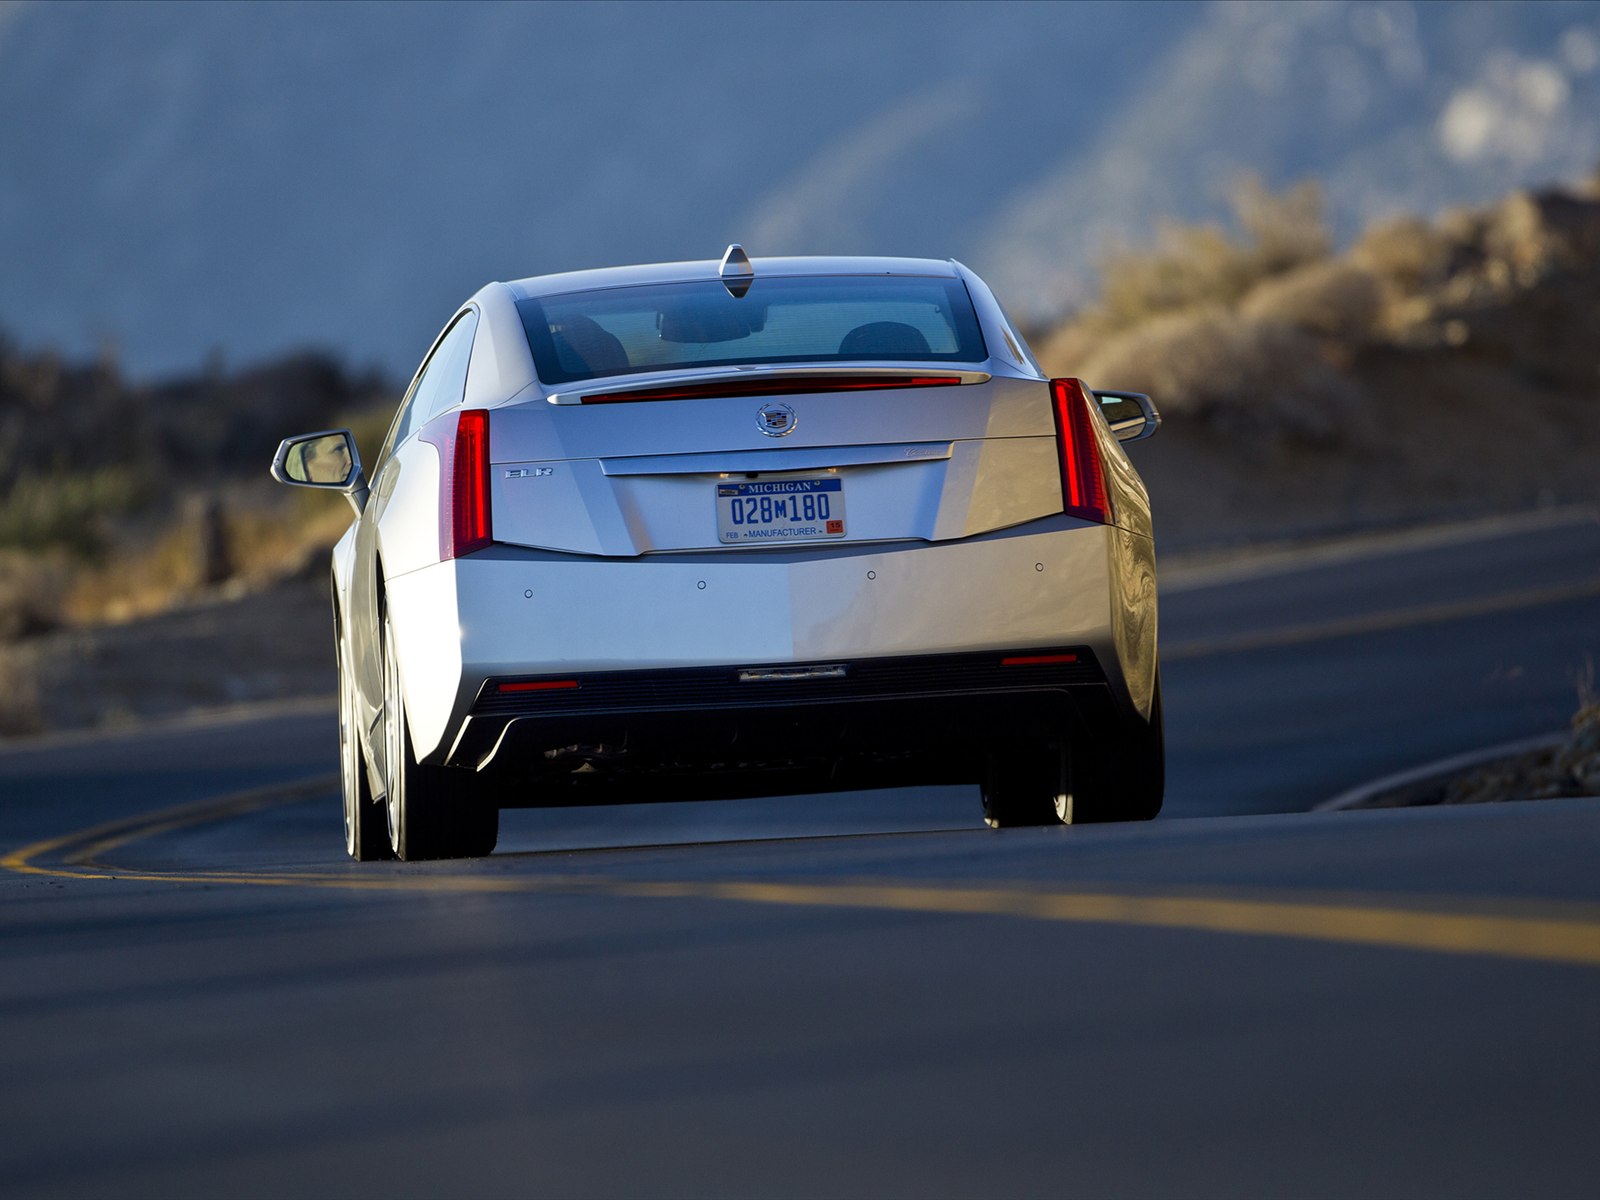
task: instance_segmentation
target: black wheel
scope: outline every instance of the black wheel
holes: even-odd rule
[[[1031,744],[1009,744],[993,747],[989,753],[982,791],[984,821],[992,829],[1059,824],[1070,810],[1067,763],[1063,746]]]
[[[1149,723],[1134,719],[1119,737],[1099,745],[1083,747],[1074,757],[1072,822],[1077,823],[1143,820],[1154,819],[1161,811],[1164,795],[1164,730],[1160,678],[1157,674]]]
[[[336,625],[336,653],[339,681],[340,768],[346,853],[357,862],[390,859],[395,857],[389,840],[383,806],[375,802],[367,776],[365,756],[356,726],[358,707],[355,702],[355,683],[347,664],[343,641]]]
[[[406,719],[394,641],[387,614],[383,630],[385,755],[387,760],[387,820],[389,845],[395,856],[406,861],[490,855],[498,837],[498,808],[490,801],[476,779],[462,771],[423,765],[416,761]]]

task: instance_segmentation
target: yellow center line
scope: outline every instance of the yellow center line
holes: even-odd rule
[[[879,884],[874,882],[814,883],[735,881],[629,881],[606,876],[566,874],[537,877],[448,873],[379,874],[353,864],[348,872],[126,870],[97,861],[99,854],[157,834],[310,798],[336,789],[338,781],[320,778],[167,809],[37,842],[0,858],[0,867],[19,873],[81,879],[400,892],[587,895],[634,899],[693,899],[774,905],[828,907],[1128,926],[1267,937],[1600,967],[1600,916],[1520,915],[1385,906],[1383,897],[1338,902],[1218,895],[1155,895],[1108,891]],[[60,858],[62,866],[39,865],[34,859]]]
[[[775,883],[708,883],[704,884],[623,885],[627,894],[696,896],[772,904],[832,906],[1019,917],[1051,921],[1114,924],[1301,939],[1600,966],[1600,922],[1590,920],[1422,911],[1365,905],[1250,900],[1199,896],[1154,896],[1096,892],[859,885],[802,885]]]
[[[102,876],[62,871],[35,865],[32,859],[58,855],[77,865],[107,850],[166,831],[206,823],[268,807],[294,803],[339,787],[338,775],[311,778],[288,784],[268,785],[219,798],[213,797],[123,818],[31,844],[0,857],[0,868],[19,873],[42,875],[69,875],[88,878]]]

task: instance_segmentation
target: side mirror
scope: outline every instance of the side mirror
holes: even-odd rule
[[[1161,417],[1150,397],[1142,393],[1122,391],[1096,390],[1094,394],[1101,407],[1101,412],[1112,432],[1119,442],[1130,442],[1144,440],[1154,435],[1161,423]]]
[[[368,490],[353,435],[347,428],[287,438],[280,443],[270,468],[274,480],[290,485],[335,490],[346,496],[358,515],[363,511],[368,495]]]

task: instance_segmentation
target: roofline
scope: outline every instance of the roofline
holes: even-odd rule
[[[719,260],[700,260],[581,270],[506,281],[516,300],[577,292],[651,284],[720,281]],[[764,276],[788,276],[902,275],[960,279],[960,272],[953,260],[868,256],[798,256],[751,259],[756,280]]]

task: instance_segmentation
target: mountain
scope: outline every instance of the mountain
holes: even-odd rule
[[[1600,4],[1309,3],[1215,5],[1202,16],[1154,70],[1144,74],[1090,146],[1069,149],[1039,183],[1022,189],[992,218],[992,233],[974,258],[1002,266],[996,273],[1047,312],[1081,297],[1094,248],[1148,231],[1164,218],[1191,219],[1217,211],[1241,174],[1254,173],[1279,186],[1306,176],[1321,182],[1335,232],[1346,240],[1377,218],[1489,203],[1513,187],[1590,176],[1600,164]]]
[[[124,369],[142,378],[187,370],[206,357],[250,360],[309,345],[404,376],[453,307],[485,280],[620,262],[713,257],[735,239],[754,253],[857,252],[960,257],[989,278],[1026,321],[1043,321],[1083,295],[1111,238],[1144,238],[1163,215],[1194,219],[1220,210],[1229,181],[1248,169],[1276,186],[1310,174],[1323,180],[1336,230],[1352,231],[1372,214],[1483,199],[1513,184],[1585,174],[1600,160],[1600,4],[681,3],[665,4],[2,4],[0,19],[0,330],[17,343],[80,355],[113,348]]]

